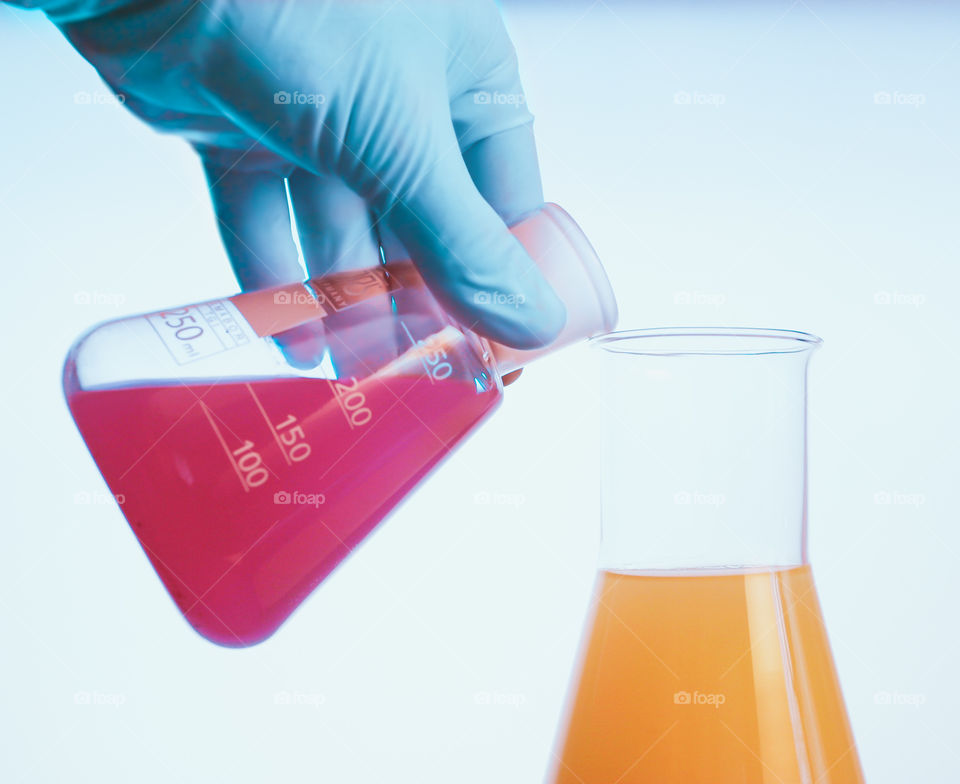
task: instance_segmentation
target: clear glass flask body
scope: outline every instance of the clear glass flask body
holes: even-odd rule
[[[692,328],[613,333],[594,340],[603,369],[604,408],[601,558],[595,594],[548,781],[566,784],[701,784],[859,784],[863,780],[806,553],[806,381],[808,360],[820,341],[814,336],[790,331]]]

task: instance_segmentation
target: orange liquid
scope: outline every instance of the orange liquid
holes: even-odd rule
[[[577,669],[567,717],[548,782],[568,784],[859,784],[863,779],[826,635],[809,565],[786,569],[656,575],[600,572],[592,625]]]

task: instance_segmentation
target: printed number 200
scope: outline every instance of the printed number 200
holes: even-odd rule
[[[366,405],[366,401],[364,393],[357,389],[358,383],[356,377],[351,377],[349,381],[341,381],[333,382],[334,393],[339,400],[351,427],[358,427],[367,424],[372,418],[372,412]]]

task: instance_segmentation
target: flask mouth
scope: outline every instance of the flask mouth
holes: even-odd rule
[[[501,375],[505,375],[555,350],[595,335],[608,333],[615,327],[617,319],[617,304],[611,285],[597,254],[573,218],[557,205],[548,203],[522,221],[511,226],[512,231],[566,307],[566,323],[558,336],[547,346],[524,350],[489,341]]]
[[[821,338],[812,334],[794,330],[730,327],[670,327],[616,331],[594,337],[589,340],[591,347],[613,353],[653,356],[687,356],[696,355],[741,356],[800,353],[814,350],[822,344]]]

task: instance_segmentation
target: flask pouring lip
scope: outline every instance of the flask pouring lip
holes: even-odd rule
[[[822,344],[822,339],[815,335],[801,331],[769,328],[720,327],[662,327],[616,331],[593,337],[589,342],[591,347],[612,353],[655,356],[688,356],[692,355],[741,356],[800,353],[814,350]]]

